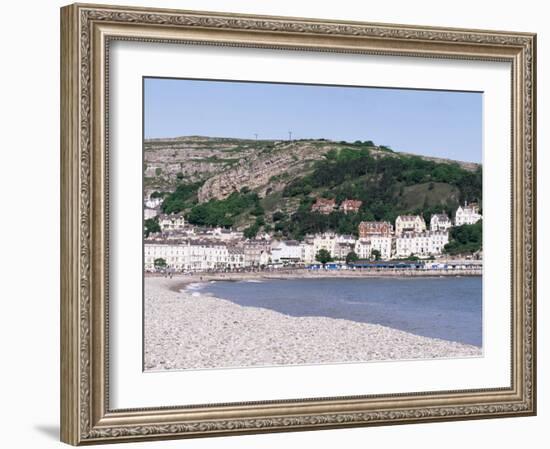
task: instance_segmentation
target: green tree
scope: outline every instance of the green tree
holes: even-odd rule
[[[482,249],[482,222],[481,220],[472,225],[464,225],[451,228],[449,237],[450,237],[449,243],[444,248],[444,252],[452,255],[463,254],[470,254],[478,251]]]
[[[161,231],[161,230],[160,226],[156,217],[145,220],[144,225],[145,226],[144,233],[145,237],[147,237],[152,233],[156,233]]]
[[[381,254],[379,250],[375,249],[373,249],[371,254],[375,261],[377,261],[381,260]]]
[[[357,254],[353,251],[352,251],[348,253],[346,257],[346,263],[349,264],[353,263],[359,260],[359,258]]]
[[[179,181],[183,180],[184,176],[182,172],[178,172],[176,175],[176,177]]]
[[[450,213],[457,209],[458,201],[482,201],[482,171],[480,167],[474,172],[469,171],[454,163],[443,163],[426,160],[417,156],[406,156],[395,153],[394,157],[373,157],[368,147],[362,145],[351,148],[345,146],[328,153],[325,158],[314,163],[313,169],[309,174],[288,181],[282,192],[284,198],[295,198],[300,201],[297,211],[286,220],[278,220],[284,224],[275,228],[285,237],[301,239],[308,233],[331,231],[357,235],[357,227],[360,221],[380,220],[393,222],[398,215],[411,214],[423,214],[425,219],[429,220],[432,213]],[[332,198],[339,203],[345,199],[353,199],[362,200],[363,204],[357,214],[342,215],[338,211],[328,215],[311,212],[311,206],[317,197]],[[407,194],[412,186],[418,186],[422,196],[418,198],[413,198]],[[414,199],[416,204],[411,207],[410,202]]]
[[[327,263],[332,261],[332,259],[331,255],[329,251],[323,248],[318,251],[315,258],[318,261],[324,265]]]
[[[286,229],[285,224],[286,223],[281,222],[277,222],[276,224],[275,222],[274,230],[277,232],[282,232]]]
[[[167,195],[164,200],[161,207],[162,211],[167,214],[176,213],[180,212],[191,207],[196,203],[198,190],[203,183],[194,183],[192,184],[179,184],[175,191]]]
[[[259,227],[257,223],[254,223],[254,224],[246,228],[243,233],[245,238],[250,239],[252,239],[256,237],[259,231]]]
[[[338,153],[336,149],[331,149],[325,154],[325,158],[328,160],[335,160],[337,159]]]
[[[264,210],[260,203],[258,202],[253,209],[252,208],[251,214],[258,217],[264,215]]]
[[[259,198],[257,194],[244,188],[239,192],[234,192],[226,198],[222,200],[213,199],[207,202],[196,205],[192,208],[187,217],[190,223],[198,225],[230,227],[234,225],[235,219],[239,216],[245,216],[251,213],[251,210],[255,209],[259,203]],[[258,219],[263,220],[263,216],[259,216]]]
[[[265,218],[262,216],[258,216],[255,221],[255,224],[259,227],[260,227],[265,225]]]
[[[155,268],[165,268],[167,265],[166,260],[162,258],[158,258],[154,260],[154,264]]]

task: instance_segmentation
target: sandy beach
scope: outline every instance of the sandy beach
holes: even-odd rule
[[[481,356],[482,351],[479,347],[416,335],[379,325],[325,317],[292,317],[275,311],[254,307],[246,307],[200,292],[184,288],[186,283],[199,281],[201,276],[178,276],[171,279],[147,275],[145,282],[144,366],[147,371],[174,369],[195,369],[348,362],[466,357]],[[209,276],[203,275],[202,280],[208,280]],[[249,279],[250,273],[243,274]]]

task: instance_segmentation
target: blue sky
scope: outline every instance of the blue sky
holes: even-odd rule
[[[145,138],[153,138],[198,135],[217,137],[253,138],[256,132],[259,139],[287,139],[290,130],[293,138],[324,138],[338,141],[373,140],[376,144],[390,146],[393,150],[481,163],[482,157],[482,93],[353,87],[312,86],[308,85],[145,78],[144,83],[144,112]]]

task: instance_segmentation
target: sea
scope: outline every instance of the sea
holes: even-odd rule
[[[200,290],[246,307],[258,307],[273,310],[287,315],[301,317],[330,317],[365,323],[379,324],[418,335],[469,344],[481,347],[483,331],[482,277],[478,276],[470,277],[356,278],[293,279],[236,281],[213,281],[200,286]]]

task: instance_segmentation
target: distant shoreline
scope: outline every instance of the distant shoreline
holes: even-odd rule
[[[340,279],[375,278],[408,278],[419,277],[423,278],[430,277],[434,278],[445,277],[479,277],[483,274],[478,270],[445,271],[441,270],[426,271],[414,270],[382,270],[378,271],[370,270],[353,270],[331,271],[325,270],[321,271],[303,270],[279,270],[275,271],[241,272],[221,273],[223,272],[205,272],[190,274],[173,274],[171,279],[178,284],[172,283],[171,290],[178,291],[192,283],[215,281],[271,280],[312,279],[331,279],[336,278]],[[168,278],[163,274],[157,274],[145,273],[145,278]]]

